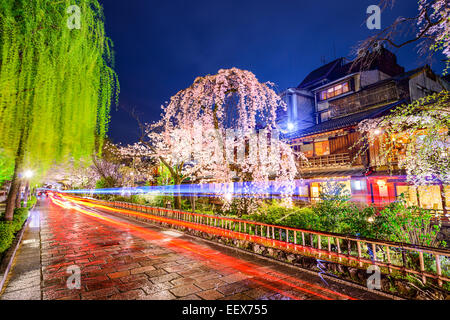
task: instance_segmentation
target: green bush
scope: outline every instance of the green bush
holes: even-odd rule
[[[7,250],[11,245],[14,238],[14,234],[21,229],[24,223],[28,216],[28,208],[17,208],[14,210],[13,221],[0,221],[0,254]]]
[[[13,224],[12,222],[0,221],[0,253],[2,253],[8,249],[11,245],[13,240],[14,235],[13,228]]]
[[[314,214],[317,215],[317,224],[312,228],[314,229],[323,231],[347,234],[354,236],[369,237],[374,237],[376,229],[374,228],[373,221],[375,221],[376,211],[374,207],[369,207],[359,208],[356,204],[349,201],[341,200],[323,200],[313,207]]]
[[[20,230],[28,216],[28,208],[16,208],[14,211],[13,222],[12,220],[13,231],[12,229],[13,233],[14,233]]]
[[[299,228],[309,228],[316,224],[317,217],[316,216],[311,208],[307,207],[300,208],[296,207],[289,208],[281,205],[274,200],[271,204],[267,204],[263,206],[259,209],[257,214],[243,216],[244,220],[245,219],[271,224],[294,227]]]
[[[312,207],[296,207],[288,208],[279,204],[275,201],[260,208],[257,214],[243,216],[243,218],[264,223],[291,227],[305,229],[346,234],[354,236],[369,237],[374,237],[377,231],[375,225],[376,210],[372,207],[359,208],[357,205],[342,198],[333,197],[323,200]]]
[[[28,208],[32,208],[36,203],[37,202],[37,198],[35,196],[31,196],[28,200],[27,202],[27,206]]]
[[[432,224],[433,214],[426,210],[415,206],[408,206],[405,200],[402,197],[400,200],[390,204],[382,210],[375,220],[375,225],[378,231],[378,237],[393,241],[428,246],[444,246],[447,244],[438,240],[437,235],[440,230],[440,225]]]
[[[102,178],[96,181],[96,187],[94,188],[98,189],[111,188],[115,187],[116,183],[116,181],[113,177],[109,176],[108,177]]]

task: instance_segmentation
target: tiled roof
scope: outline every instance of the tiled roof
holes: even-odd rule
[[[395,55],[384,47],[380,53],[374,52],[369,54],[371,58],[366,59],[371,62],[366,66],[362,65],[362,61],[352,61],[348,62],[345,58],[340,58],[333,61],[314,70],[307,75],[303,81],[299,84],[298,88],[303,89],[309,89],[314,88],[325,83],[329,83],[349,75],[355,72],[359,72],[363,70],[379,70],[390,76],[395,76],[404,73],[405,69],[397,64],[397,60]]]
[[[343,58],[339,58],[310,72],[300,84],[297,88],[304,88],[310,85],[315,84],[326,79],[331,81],[330,76],[333,75],[333,78],[338,77],[343,75],[339,72],[337,75],[336,72],[342,66],[343,62]]]
[[[402,104],[406,102],[405,99],[397,102],[387,105],[380,107],[367,110],[361,112],[338,118],[329,120],[305,129],[304,129],[284,135],[285,138],[297,138],[305,136],[324,132],[343,128],[351,126],[358,124],[361,120],[375,118],[392,109],[397,106]]]

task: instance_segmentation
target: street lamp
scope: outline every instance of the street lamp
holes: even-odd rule
[[[291,122],[290,121],[287,125],[288,132],[289,131],[293,131],[295,127],[295,125]]]
[[[30,179],[33,175],[33,171],[29,170],[26,170],[23,174],[23,175],[26,179]]]

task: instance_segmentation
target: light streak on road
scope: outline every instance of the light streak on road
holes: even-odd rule
[[[219,265],[232,268],[252,277],[250,280],[263,286],[266,288],[277,292],[292,299],[303,299],[301,297],[276,287],[278,285],[284,285],[293,290],[313,295],[321,299],[332,300],[339,298],[354,300],[356,299],[341,293],[292,277],[288,277],[284,274],[273,271],[269,274],[258,270],[259,266],[227,255],[206,247],[184,240],[173,237],[169,237],[170,241],[167,241],[168,236],[159,232],[153,231],[143,227],[137,226],[132,223],[116,220],[94,211],[96,209],[107,210],[113,212],[118,212],[142,216],[138,212],[134,212],[130,210],[112,208],[92,203],[84,202],[76,200],[63,196],[59,199],[53,196],[50,196],[52,203],[62,208],[75,211],[94,218],[112,226],[137,233],[146,240],[155,241],[160,245],[173,249],[181,254],[189,253],[204,261],[209,262],[213,261]],[[154,217],[163,222],[167,218]],[[271,285],[265,281],[272,282]]]

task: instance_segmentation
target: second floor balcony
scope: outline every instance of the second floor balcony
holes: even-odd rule
[[[350,153],[338,153],[340,154],[335,154],[319,156],[308,158],[308,162],[302,159],[298,162],[301,169],[321,169],[326,168],[347,167],[351,167],[352,165],[356,165],[360,164],[360,161],[356,161],[352,164],[353,159]]]

